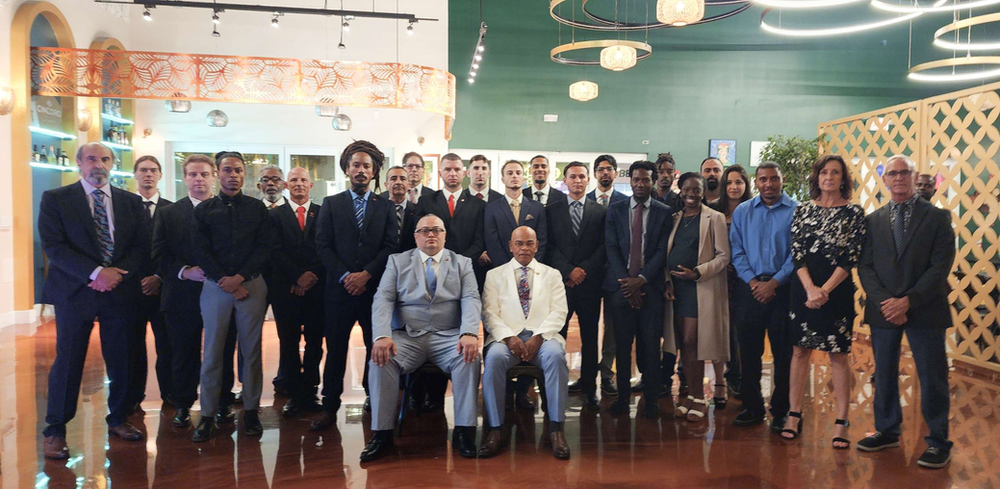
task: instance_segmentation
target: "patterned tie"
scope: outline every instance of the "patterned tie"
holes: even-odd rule
[[[631,236],[629,260],[628,271],[630,277],[637,277],[641,269],[642,251],[643,223],[643,216],[644,204],[637,204],[631,231]]]
[[[521,272],[517,287],[518,287],[518,293],[523,313],[526,319],[528,317],[530,308],[530,293],[528,281],[528,273],[529,267],[524,266],[520,268]]]
[[[449,195],[448,203],[449,213],[450,217],[454,217],[455,207],[454,195],[452,194],[453,195]]]
[[[403,222],[404,218],[403,209],[404,206],[401,204],[396,204],[396,209],[397,231],[399,235],[401,235],[403,226]]]
[[[92,193],[94,209],[94,216],[98,238],[101,250],[102,260],[102,266],[110,266],[114,251],[114,245],[110,229],[109,219],[103,198],[105,194],[101,189],[95,189]]]
[[[599,203],[604,207],[608,207],[608,196],[606,195],[601,195],[599,199]]]
[[[411,203],[416,204],[418,203],[418,196],[416,188],[412,188],[408,189],[408,199]]]
[[[904,203],[895,206],[892,218],[892,230],[895,247],[898,255],[900,254],[903,244],[903,238],[905,234],[905,210],[908,203]]]
[[[583,214],[583,205],[578,201],[573,201],[571,204],[571,217],[572,229],[575,236],[579,237],[580,233],[580,228],[582,220]]]
[[[364,212],[364,196],[358,196],[355,200],[355,217],[358,228],[361,229],[363,224]]]
[[[434,298],[436,291],[437,284],[436,281],[436,275],[433,266],[435,261],[432,257],[427,259],[426,263],[425,272],[426,283],[427,285],[428,296],[432,299]]]
[[[519,224],[519,209],[520,205],[519,201],[515,200],[511,200],[510,205],[511,210],[513,214],[514,218],[516,224]]]
[[[304,231],[306,220],[305,212],[306,212],[305,206],[301,206],[296,209],[297,218],[300,228],[300,230]]]

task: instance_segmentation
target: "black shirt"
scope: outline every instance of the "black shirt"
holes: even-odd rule
[[[679,211],[684,207],[683,202],[679,194],[671,190],[664,196],[657,199],[661,202],[671,207],[671,213],[675,213]]]
[[[241,192],[231,197],[224,194],[211,198],[197,206],[194,211],[195,229],[192,236],[195,264],[201,267],[209,280],[216,281],[225,276],[241,275],[245,280],[250,280],[261,273],[267,264],[274,247],[274,232],[267,208],[260,200],[246,196]]]

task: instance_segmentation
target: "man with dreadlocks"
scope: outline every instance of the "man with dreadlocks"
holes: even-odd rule
[[[395,208],[390,201],[373,192],[371,184],[374,179],[374,189],[379,190],[379,175],[384,162],[384,154],[369,141],[359,140],[349,145],[340,156],[340,166],[350,181],[350,189],[324,199],[316,226],[316,249],[329,275],[325,294],[326,314],[325,332],[327,356],[323,374],[323,414],[313,421],[310,428],[314,431],[324,430],[334,425],[341,402],[350,334],[356,321],[361,326],[367,351],[363,383],[367,396],[368,392],[368,360],[371,356],[372,340],[372,306],[374,294],[390,254],[395,252],[398,244]],[[369,399],[365,400],[365,410],[370,411]]]

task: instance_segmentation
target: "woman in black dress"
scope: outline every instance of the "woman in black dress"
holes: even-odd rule
[[[808,180],[812,201],[798,206],[795,211],[791,229],[791,252],[796,271],[790,295],[789,330],[794,347],[790,383],[790,411],[781,435],[788,440],[797,437],[801,429],[801,407],[809,365],[809,357],[813,350],[826,351],[830,356],[838,414],[833,441],[834,449],[847,449],[850,444],[846,437],[850,390],[849,358],[855,315],[854,298],[855,288],[850,271],[857,265],[866,231],[864,211],[859,205],[850,203],[853,184],[847,165],[839,155],[825,155],[814,164]]]

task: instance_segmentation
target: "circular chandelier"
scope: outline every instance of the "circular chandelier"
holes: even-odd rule
[[[658,0],[656,7],[656,17],[659,22],[673,26],[680,27],[696,23],[704,18],[705,8],[705,0]]]
[[[956,1],[948,5],[944,5],[944,2],[938,1],[929,6],[921,6],[918,4],[911,5],[891,4],[881,0],[872,0],[871,5],[878,9],[890,12],[899,13],[927,13],[950,12],[990,6],[1000,4],[1000,0],[975,0],[963,2]]]
[[[767,8],[761,13],[760,24],[762,30],[776,34],[794,37],[821,37],[855,33],[873,30],[909,21],[922,15],[925,11],[918,11],[887,19],[844,26],[821,28],[785,28],[780,25],[773,25],[766,22],[766,17],[774,8]],[[949,0],[937,0],[933,6],[942,5]],[[983,0],[988,1],[1000,2],[1000,0]]]
[[[597,98],[600,89],[596,83],[588,81],[580,81],[574,83],[569,86],[569,97],[574,100],[585,102]]]
[[[589,49],[604,48],[615,46],[624,46],[632,48],[636,51],[635,62],[648,58],[652,52],[652,47],[648,44],[643,42],[627,40],[607,39],[605,40],[596,40],[572,42],[557,46],[550,51],[550,59],[555,62],[562,64],[574,66],[603,66],[604,49],[602,49],[601,56],[598,60],[565,57],[564,53]]]
[[[977,16],[957,21],[947,25],[937,30],[934,34],[933,44],[939,47],[952,50],[965,51],[995,50],[1000,49],[1000,41],[992,42],[973,42],[970,40],[966,42],[950,41],[942,38],[942,36],[948,33],[957,31],[964,28],[970,28],[975,25],[981,25],[1000,21],[1000,13],[991,13]]]
[[[221,110],[216,109],[209,112],[206,118],[207,125],[210,127],[226,127],[228,124],[228,116]]]
[[[557,6],[567,2],[571,2],[575,0],[549,0],[549,15],[560,24],[585,30],[604,31],[638,31],[650,29],[675,28],[706,23],[724,19],[739,14],[752,6],[753,2],[749,0],[685,0],[684,4],[692,4],[696,2],[702,5],[703,15],[705,7],[735,7],[728,11],[711,16],[703,17],[699,20],[682,25],[674,25],[660,21],[652,22],[624,22],[611,18],[603,17],[593,13],[587,6],[593,0],[582,0],[581,9],[585,15],[591,21],[577,20],[573,17],[566,17],[557,12]],[[676,4],[678,0],[658,0],[657,8],[661,2],[672,4]]]
[[[637,51],[634,47],[620,44],[616,44],[602,49],[600,55],[600,63],[601,67],[614,71],[622,71],[634,67],[637,62]]]
[[[870,0],[753,0],[754,4],[772,8],[805,9],[822,8],[848,5],[854,3],[868,2]]]
[[[948,82],[976,80],[1000,76],[1000,56],[971,56],[943,59],[919,64],[910,68],[908,78],[916,81],[935,82]],[[995,68],[958,73],[954,71],[955,67],[972,65],[994,66]],[[924,73],[935,68],[952,68],[952,72],[936,73]]]
[[[191,101],[174,99],[175,100],[167,100],[165,103],[166,111],[174,113],[186,113],[190,111],[192,106]],[[172,95],[174,97],[184,97],[185,94],[177,92]]]

